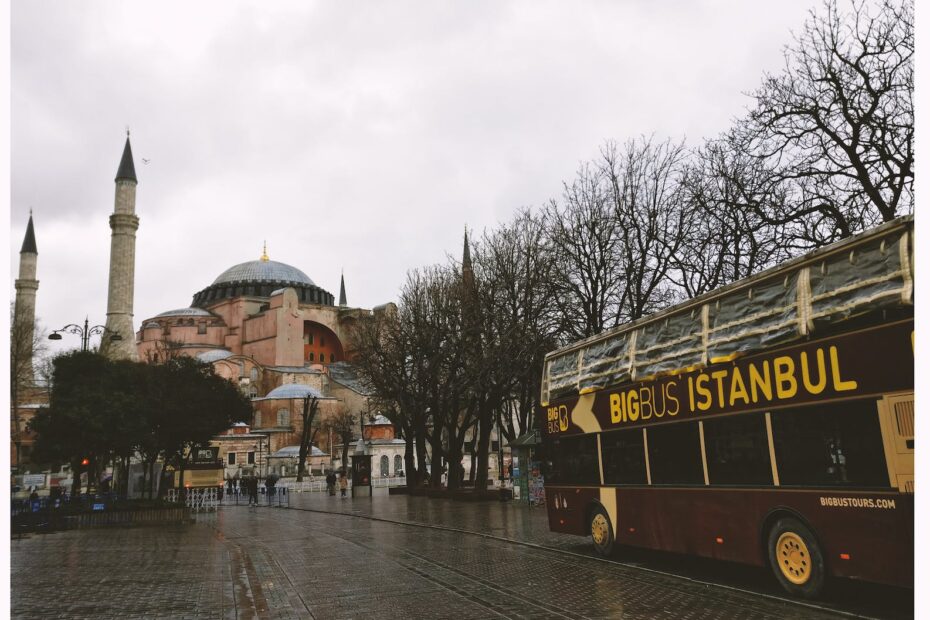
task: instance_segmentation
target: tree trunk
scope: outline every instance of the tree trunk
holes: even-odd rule
[[[72,480],[71,493],[72,501],[75,501],[80,495],[80,459],[75,459],[71,461]]]
[[[479,432],[479,438],[477,442],[477,477],[475,483],[476,490],[484,490],[487,488],[488,476],[489,450],[493,416],[486,402],[481,405],[485,409],[479,413],[481,420]]]
[[[419,474],[415,467],[415,461],[414,452],[415,448],[413,438],[409,432],[404,432],[405,446],[404,462],[406,479],[406,485],[408,489],[418,487],[419,479]]]

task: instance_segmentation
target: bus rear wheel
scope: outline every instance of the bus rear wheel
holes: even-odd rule
[[[591,511],[589,523],[592,541],[596,551],[600,555],[606,557],[612,553],[614,545],[614,537],[610,520],[604,508],[598,506]]]
[[[784,589],[793,596],[810,599],[816,598],[823,588],[825,576],[823,557],[816,539],[810,530],[797,519],[787,517],[778,520],[769,531],[767,542],[769,561],[776,578]]]

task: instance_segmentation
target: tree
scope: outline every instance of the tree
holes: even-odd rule
[[[298,468],[296,482],[302,482],[306,467],[305,462],[308,455],[312,448],[312,444],[317,432],[315,428],[311,433],[311,428],[318,409],[318,398],[308,395],[303,398],[302,405],[302,429],[299,445]]]
[[[682,236],[682,246],[671,258],[670,279],[686,298],[692,298],[748,276],[789,258],[792,254],[791,240],[785,238],[784,226],[768,224],[758,213],[773,211],[775,205],[783,204],[787,197],[769,182],[771,174],[760,160],[743,153],[726,137],[708,141],[694,152],[682,176],[680,197],[683,208],[691,213],[686,234]]]
[[[606,186],[603,192],[611,208],[617,242],[613,245],[616,252],[615,269],[611,276],[617,283],[619,297],[615,323],[633,321],[675,302],[674,290],[669,286],[669,275],[674,259],[679,253],[692,224],[693,213],[681,206],[681,182],[686,154],[684,142],[660,141],[645,137],[638,140],[630,140],[621,147],[609,141],[601,150],[601,177]]]
[[[324,422],[324,428],[328,431],[338,436],[342,443],[342,465],[343,469],[347,469],[349,444],[352,440],[354,435],[354,430],[359,422],[357,417],[343,406]]]
[[[212,366],[186,356],[178,356],[161,365],[149,367],[155,376],[156,398],[161,407],[151,407],[146,410],[154,416],[147,421],[155,431],[155,445],[166,463],[174,462],[180,467],[182,489],[185,466],[192,447],[207,445],[216,434],[238,422],[244,422],[251,418],[251,403],[235,384],[215,374]]]
[[[617,246],[619,221],[614,217],[604,189],[602,171],[591,164],[584,164],[579,169],[574,182],[564,184],[562,202],[550,201],[543,210],[548,229],[547,240],[556,267],[552,284],[554,296],[570,311],[561,314],[560,332],[570,341],[595,335],[618,323],[622,283],[614,276],[619,271]]]
[[[69,462],[73,476],[72,495],[79,495],[81,471],[88,471],[88,488],[94,480],[93,473],[98,463],[108,451],[108,446],[115,409],[124,404],[113,389],[112,363],[97,353],[76,351],[55,357],[54,364],[53,386],[50,397],[49,408],[39,412],[30,423],[30,428],[36,435],[35,458],[44,462]]]
[[[763,85],[753,93],[755,105],[735,130],[744,152],[762,160],[772,171],[770,182],[786,194],[786,201],[772,205],[774,210],[760,209],[756,213],[772,226],[790,225],[790,232],[807,247],[821,246],[913,210],[914,153],[913,70],[913,5],[906,0],[899,5],[889,0],[876,6],[861,2],[850,2],[848,13],[839,9],[837,0],[826,0],[820,12],[813,12],[793,44],[785,49],[785,68],[780,75],[766,75]]]
[[[73,493],[77,494],[81,471],[87,471],[89,487],[105,462],[118,457],[126,465],[131,454],[140,453],[150,468],[158,458],[177,464],[182,472],[191,447],[208,444],[212,437],[234,423],[247,420],[251,412],[250,404],[234,384],[216,375],[210,366],[184,356],[158,366],[126,361],[114,362],[94,352],[73,352],[55,357],[49,408],[36,416],[29,427],[37,434],[36,457],[50,461],[66,461],[71,463],[74,474]]]

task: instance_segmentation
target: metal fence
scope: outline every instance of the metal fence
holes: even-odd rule
[[[325,492],[327,489],[325,479],[321,478],[315,478],[311,480],[305,480],[299,483],[292,480],[278,481],[276,488],[286,488],[293,492],[299,493],[308,492]],[[371,487],[380,488],[406,486],[406,477],[371,477]],[[351,477],[347,482],[350,489],[352,486]],[[336,487],[338,492],[338,480]]]
[[[205,512],[216,511],[219,504],[221,493],[220,489],[211,487],[212,488],[190,489],[185,489],[183,494],[177,489],[168,489],[166,498],[169,502],[176,503],[180,503],[182,495],[185,506],[195,512]]]
[[[289,507],[290,494],[291,490],[285,486],[277,486],[267,489],[263,485],[258,489],[257,505],[273,507]],[[249,505],[252,503],[247,492],[241,487],[223,493],[221,501],[222,505],[226,506],[239,505]]]

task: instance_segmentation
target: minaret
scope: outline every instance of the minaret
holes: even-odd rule
[[[135,238],[140,219],[135,215],[135,195],[137,183],[128,132],[127,138],[115,181],[115,212],[110,216],[111,244],[107,314],[106,324],[107,332],[101,337],[100,352],[111,359],[123,359],[138,360],[133,323],[134,268],[135,260]],[[117,334],[121,337],[114,341],[113,334]]]
[[[462,274],[464,283],[470,288],[474,286],[474,278],[468,238],[467,227],[464,234],[464,244],[462,264]]]
[[[339,306],[343,307],[347,306],[347,302],[344,281],[344,274],[341,274],[340,283],[340,287]]]
[[[37,270],[37,250],[31,209],[25,235],[20,254],[19,278],[15,281],[14,330],[12,346],[22,345],[19,353],[29,361],[21,366],[25,371],[29,373],[29,377],[21,377],[31,383],[35,380],[32,362],[34,333],[35,325],[35,309],[36,295],[39,283],[36,278]]]

